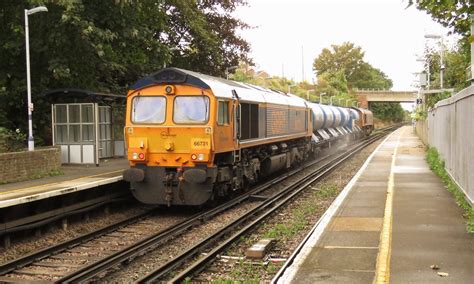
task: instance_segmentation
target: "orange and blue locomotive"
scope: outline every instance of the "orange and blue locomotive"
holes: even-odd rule
[[[132,86],[127,97],[125,136],[130,167],[124,173],[124,179],[130,182],[132,193],[141,202],[149,204],[181,205],[200,205],[236,190],[244,189],[264,177],[303,162],[320,148],[329,145],[331,141],[361,132],[359,110],[324,106],[326,110],[319,112],[325,117],[326,113],[333,112],[333,118],[325,127],[313,131],[317,115],[310,103],[296,96],[251,85],[222,79],[176,68],[167,68],[140,80]]]

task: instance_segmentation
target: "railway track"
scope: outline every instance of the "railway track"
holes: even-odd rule
[[[140,282],[148,282],[163,278],[168,273],[211,245],[253,218],[260,216],[232,236],[236,238],[254,227],[262,220],[303,190],[304,186],[317,180],[362,148],[380,138],[388,129],[351,148],[351,153],[347,152],[308,163],[303,167],[287,173],[273,180],[269,181],[226,203],[212,209],[177,222],[172,226],[157,233],[150,232],[157,227],[145,221],[153,212],[148,212],[97,231],[80,237],[42,250],[5,264],[0,267],[1,281],[36,280],[44,280],[60,282],[80,282],[90,280],[103,274],[110,269],[139,256],[190,229],[243,202],[257,197],[261,200],[261,204],[227,226],[219,230],[214,234],[157,269],[150,274],[140,280]],[[317,163],[326,163],[312,175],[268,198],[262,198],[259,194],[267,189],[306,168],[311,167]],[[179,281],[200,270],[211,261],[215,255],[227,247],[233,241],[229,239],[221,242],[219,246],[211,251],[205,259],[201,259],[190,266],[176,277],[172,281]],[[71,264],[70,259],[75,259]]]
[[[258,206],[245,214],[238,219],[219,230],[194,246],[137,281],[139,283],[149,283],[162,280],[174,269],[189,261],[199,253],[205,254],[192,263],[188,263],[185,269],[166,282],[175,283],[181,282],[191,278],[195,274],[199,272],[212,262],[218,254],[222,253],[224,250],[257,227],[264,220],[282,207],[313,183],[319,180],[349,158],[372,143],[384,136],[395,127],[389,127],[343,153],[334,157],[311,174],[287,186],[282,190],[265,200]],[[219,241],[219,243],[214,249],[207,250],[212,244]],[[227,237],[232,231],[237,231]]]

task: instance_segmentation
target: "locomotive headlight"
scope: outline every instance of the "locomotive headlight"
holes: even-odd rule
[[[175,93],[175,89],[174,86],[170,85],[167,85],[165,88],[165,93],[168,95],[172,95]]]
[[[144,153],[139,153],[138,156],[139,159],[143,160],[145,157]]]
[[[191,157],[192,160],[196,160],[197,159],[197,155],[196,154],[192,154]]]
[[[200,161],[204,160],[204,156],[205,158],[204,154],[198,154],[197,159],[198,157],[199,162]]]
[[[133,153],[132,155],[132,159],[136,160],[137,158],[138,160],[138,155],[139,157],[138,153]]]

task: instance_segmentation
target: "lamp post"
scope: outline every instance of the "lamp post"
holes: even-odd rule
[[[320,97],[319,103],[322,104],[323,103],[322,98],[322,97],[326,95],[326,93],[322,93],[321,92]]]
[[[444,70],[445,69],[444,62],[444,52],[443,37],[439,35],[429,34],[428,34],[424,36],[426,39],[439,39],[440,51],[440,89],[443,89],[444,84],[443,80]]]
[[[424,66],[426,64],[427,79],[426,82],[426,89],[430,89],[430,61],[429,57],[424,58],[426,59],[422,58],[417,58],[416,61],[419,62],[423,62]]]
[[[291,87],[295,87],[297,85],[295,84],[291,84],[289,85],[288,86],[288,93],[290,93],[291,89]]]
[[[349,101],[354,100],[352,99],[346,99],[346,101],[345,106],[348,107]]]
[[[229,71],[233,70],[238,68],[240,66],[232,66],[230,67],[226,67],[225,71],[226,75],[226,76],[227,81],[229,78]]]
[[[309,93],[312,91],[316,91],[313,89],[309,89],[308,91],[307,89],[306,98],[307,96],[307,101],[310,101]]]
[[[46,12],[49,10],[43,6],[38,7],[24,10],[25,18],[25,30],[26,52],[26,56],[27,78],[27,95],[28,107],[27,105],[28,113],[28,125],[29,129],[28,138],[28,151],[34,151],[34,142],[32,125],[32,120],[33,104],[31,98],[31,86],[30,65],[29,42],[29,33],[28,16],[40,12]]]
[[[336,103],[339,107],[341,104],[341,100],[345,100],[342,98],[335,98]]]
[[[331,96],[330,99],[330,104],[332,107],[333,103],[333,98],[336,96]],[[336,99],[337,99],[337,98],[336,97]]]

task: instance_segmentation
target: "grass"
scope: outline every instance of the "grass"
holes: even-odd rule
[[[312,192],[310,198],[306,198],[293,209],[288,215],[289,217],[279,223],[273,224],[265,224],[263,227],[263,238],[273,238],[280,242],[285,242],[290,240],[303,230],[310,225],[311,218],[320,207],[319,201],[336,197],[339,191],[337,185],[327,184],[321,184]],[[266,267],[259,269],[256,264],[252,264],[243,260],[238,262],[230,272],[228,277],[214,280],[211,283],[218,284],[243,283],[261,283],[261,273],[263,270],[270,274],[274,274],[279,270],[280,266],[270,262]],[[255,241],[250,238],[246,237],[241,237],[239,243],[234,245],[233,247],[241,246],[248,247]]]
[[[463,217],[466,219],[466,230],[470,233],[474,233],[474,208],[470,205],[465,196],[465,195],[451,178],[445,169],[445,163],[441,158],[438,152],[435,147],[430,147],[427,152],[426,159],[432,171],[441,178],[447,190],[452,193],[459,207],[463,209],[464,211]]]
[[[60,170],[53,170],[49,172],[47,172],[37,173],[37,174],[29,176],[30,177],[26,180],[31,180],[38,179],[46,177],[59,176],[65,174]]]
[[[254,284],[260,283],[260,273],[261,269],[255,268],[256,265],[242,260],[238,262],[238,263],[230,273],[229,278],[219,279],[212,281],[212,283],[217,284],[243,283],[256,283]]]

